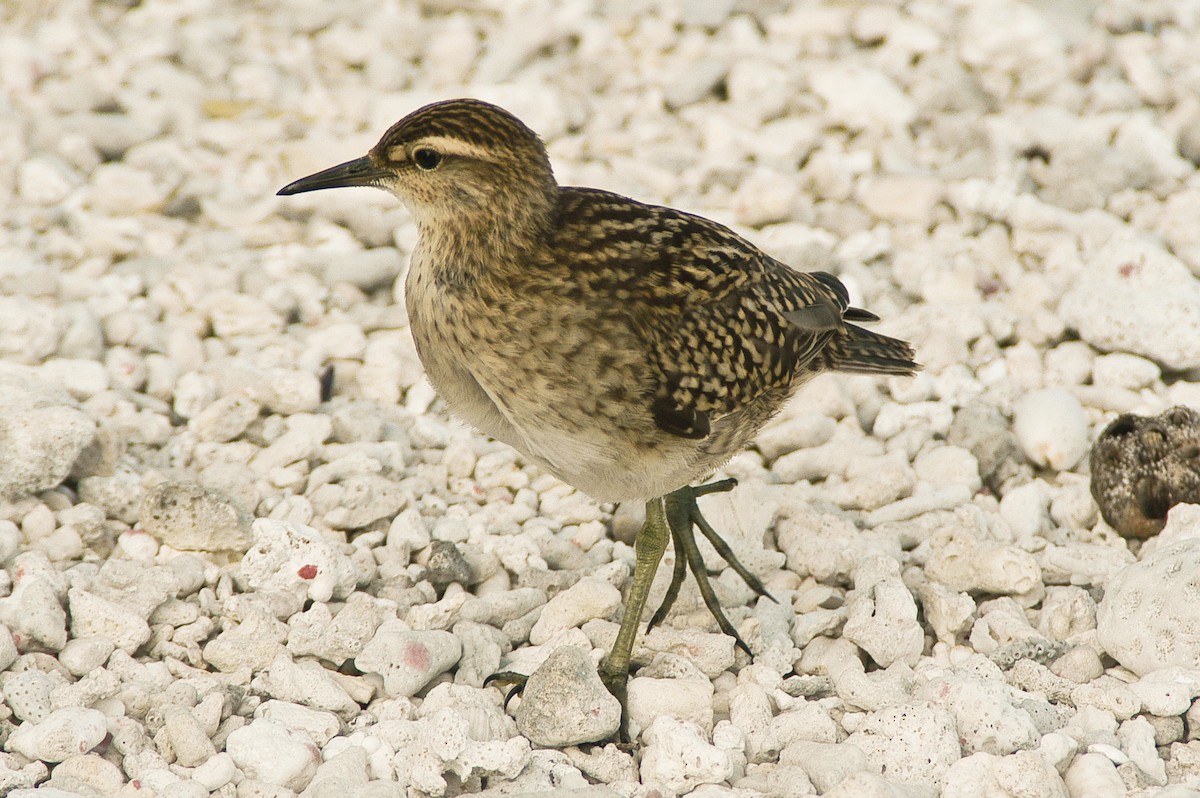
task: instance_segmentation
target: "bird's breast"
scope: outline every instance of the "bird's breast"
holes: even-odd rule
[[[436,279],[436,274],[423,266],[415,252],[405,286],[406,307],[416,349],[427,376],[435,389],[457,415],[486,434],[515,446],[519,443],[516,433],[502,409],[480,382],[487,362],[495,356],[480,338],[474,326],[481,323],[470,304],[443,282]]]

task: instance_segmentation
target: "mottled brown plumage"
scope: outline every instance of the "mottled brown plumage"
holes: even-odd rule
[[[1108,425],[1094,445],[1091,456],[1091,490],[1106,522],[1126,538],[1141,539],[1152,537],[1162,531],[1169,509],[1178,503],[1200,503],[1200,412],[1185,406],[1176,406],[1154,417],[1123,414]]]
[[[737,636],[710,596],[706,575],[697,570],[691,524],[713,538],[700,517],[690,485],[739,452],[805,380],[824,369],[880,374],[911,374],[916,368],[909,344],[862,329],[851,322],[876,320],[872,313],[849,307],[847,289],[831,274],[795,272],[716,221],[594,189],[557,186],[543,143],[525,125],[503,109],[474,100],[453,100],[422,107],[390,128],[367,156],[294,182],[282,194],[347,185],[370,185],[390,190],[413,212],[420,234],[406,281],[406,301],[418,353],[433,384],[454,412],[565,481],[601,500],[650,499],[630,601],[635,625],[642,607],[633,597],[658,563],[641,563],[642,549],[661,554],[668,522],[723,630]],[[609,663],[612,677],[629,661],[620,638]],[[725,550],[726,559],[760,592],[766,592]],[[621,627],[631,648],[632,631]]]

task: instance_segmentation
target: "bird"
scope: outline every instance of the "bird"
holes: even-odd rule
[[[635,562],[616,639],[598,672],[623,709],[633,649],[654,576],[670,540],[677,554],[669,589],[646,629],[664,620],[689,569],[719,627],[748,655],[751,650],[724,614],[710,582],[695,536],[696,528],[757,594],[770,597],[762,581],[744,567],[698,509],[697,497],[734,488],[734,479],[695,485],[741,451],[807,379],[826,371],[909,376],[919,368],[911,344],[859,327],[879,317],[850,305],[848,290],[833,273],[795,271],[717,221],[599,189],[559,185],[542,139],[512,113],[479,99],[450,99],[420,107],[391,126],[366,155],[296,180],[279,190],[279,196],[354,185],[387,190],[408,208],[418,230],[403,291],[413,340],[429,381],[451,411],[486,435],[513,447],[529,461],[600,502],[645,501],[646,518],[634,541]]]

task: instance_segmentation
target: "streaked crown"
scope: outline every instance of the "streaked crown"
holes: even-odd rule
[[[447,157],[466,157],[481,161],[519,163],[525,168],[551,170],[548,157],[539,136],[511,113],[495,105],[475,99],[452,99],[429,104],[411,113],[393,125],[371,151],[371,157],[380,163],[399,163],[408,159],[416,146],[427,146]]]

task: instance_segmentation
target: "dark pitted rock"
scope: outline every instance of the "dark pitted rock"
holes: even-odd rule
[[[1126,538],[1143,539],[1155,536],[1163,529],[1169,509],[1178,503],[1200,503],[1200,412],[1186,406],[1176,406],[1155,417],[1122,414],[1106,428],[1094,445],[1091,456],[1091,491],[1106,522]]]

